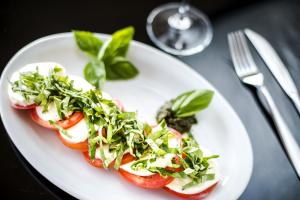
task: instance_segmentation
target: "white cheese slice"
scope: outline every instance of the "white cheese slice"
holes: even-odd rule
[[[181,140],[177,137],[172,137],[168,139],[168,147],[171,148],[179,148],[181,144]]]
[[[152,167],[156,167],[165,168],[172,165],[172,159],[177,155],[169,153],[161,157],[155,158],[157,159],[153,162],[149,163],[147,167],[149,168]],[[120,166],[122,169],[132,174],[134,174],[140,176],[149,176],[155,174],[144,168],[143,169],[135,170],[132,169],[131,166],[135,161],[133,161],[126,164]],[[175,148],[180,146],[180,142],[182,142],[176,138],[175,138],[172,137],[168,139],[168,144]],[[153,128],[155,131],[158,131],[162,128],[159,126],[155,126],[157,127]],[[144,159],[148,159],[151,157],[147,156],[149,157],[145,157]]]
[[[102,96],[103,98],[108,100],[112,100],[112,99],[111,95],[106,92],[102,91]]]
[[[202,183],[195,185],[184,190],[182,190],[182,187],[186,184],[190,182],[191,180],[190,178],[186,178],[182,179],[176,178],[170,183],[167,185],[165,186],[168,188],[173,191],[184,194],[196,194],[201,192],[205,190],[216,183],[220,180],[220,174],[216,161],[212,159],[212,160],[209,161],[210,165],[210,170],[209,168],[208,173],[213,173],[215,174],[215,178],[212,180],[208,180]],[[201,148],[205,156],[211,155],[207,149],[203,148]]]
[[[115,160],[116,156],[117,156],[115,150],[114,152],[110,152],[109,149],[109,145],[105,144],[104,143],[103,148],[105,158],[105,162],[108,164],[109,164],[113,161]],[[95,154],[95,158],[97,159],[101,159],[102,161],[101,152],[100,154],[100,150],[99,146],[96,150]]]
[[[71,143],[79,143],[84,141],[88,139],[88,133],[89,135],[88,128],[84,119],[78,122],[78,123],[71,127],[67,129],[66,128],[67,135],[60,133],[62,137],[66,140]],[[68,137],[69,136],[71,137]]]
[[[57,109],[54,103],[50,103],[49,105],[48,103],[48,110],[45,112],[43,112],[43,110],[42,106],[38,106],[34,109],[36,109],[36,112],[40,119],[43,119],[41,120],[47,121],[51,120],[56,121],[60,120],[60,118],[58,114]]]
[[[57,63],[53,62],[43,62],[39,63],[34,63],[28,64],[23,67],[17,71],[13,73],[10,79],[10,82],[14,82],[20,79],[20,73],[29,72],[35,72],[38,65],[38,69],[39,73],[40,74],[44,76],[48,76],[51,70],[55,67],[59,67],[63,70],[57,74],[64,75],[65,75],[65,68],[61,65]],[[16,93],[12,91],[11,85],[9,83],[8,90],[8,94],[10,99],[12,103],[17,105],[24,106],[30,105],[34,103],[34,97],[29,97],[29,99],[27,102],[25,99],[20,93]]]
[[[88,91],[92,89],[95,89],[95,87],[83,78],[78,76],[72,75],[68,75],[69,79],[74,81],[73,86],[74,88],[78,90],[82,90],[84,92]],[[108,100],[112,100],[112,97],[106,92],[102,91],[102,96],[103,98]]]
[[[96,88],[83,78],[78,76],[72,75],[68,75],[69,79],[74,81],[73,83],[73,87],[78,90],[82,90],[84,92],[88,91],[92,89],[94,89]]]

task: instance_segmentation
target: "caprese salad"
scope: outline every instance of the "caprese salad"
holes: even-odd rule
[[[65,68],[60,64],[50,62],[28,64],[11,75],[8,91],[9,98],[13,107],[20,110],[28,110],[33,121],[43,127],[54,130],[61,142],[69,148],[77,150],[82,153],[88,163],[97,168],[114,168],[128,181],[142,188],[155,189],[163,189],[182,198],[201,199],[214,190],[220,181],[220,176],[217,164],[215,160],[218,156],[212,154],[204,148],[200,147],[190,132],[181,133],[173,128],[168,127],[166,120],[162,118],[157,125],[153,126],[139,120],[136,113],[125,111],[121,102],[113,98],[107,93],[96,88],[81,77],[71,75],[67,76]],[[176,117],[182,119],[189,117],[185,108],[177,102],[172,101],[177,110],[173,110]],[[190,96],[185,96],[185,100],[190,99],[200,94],[189,93]],[[181,98],[181,104],[185,103]]]

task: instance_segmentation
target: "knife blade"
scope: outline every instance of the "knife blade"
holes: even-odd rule
[[[247,37],[253,45],[258,53],[261,57],[267,66],[282,88],[288,96],[293,102],[299,113],[300,115],[300,99],[298,91],[292,78],[290,74],[280,58],[274,49],[271,45],[264,37],[257,33],[249,29],[245,29],[244,31]]]

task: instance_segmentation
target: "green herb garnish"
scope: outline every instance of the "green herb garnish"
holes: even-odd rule
[[[156,118],[158,122],[165,120],[169,127],[171,127],[177,130],[182,133],[190,131],[192,125],[197,123],[195,116],[196,113],[208,107],[212,99],[214,93],[210,90],[195,90],[187,92],[180,95],[174,99],[165,103],[159,110]]]
[[[77,45],[80,49],[88,54],[93,57],[97,57],[99,50],[101,47],[103,43],[101,40],[94,36],[91,32],[83,31],[73,31],[74,35]]]
[[[89,155],[92,160],[96,158],[96,151],[100,151],[100,157],[103,163],[104,168],[108,168],[111,162],[115,160],[114,168],[119,169],[123,156],[128,152],[136,158],[136,160],[131,167],[133,170],[146,169],[151,172],[158,173],[163,176],[171,176],[177,178],[189,178],[191,181],[182,188],[185,189],[202,182],[214,178],[214,174],[210,173],[210,159],[218,158],[217,154],[207,157],[204,156],[198,144],[192,136],[188,134],[182,138],[182,145],[174,145],[172,141],[176,140],[176,135],[168,127],[168,121],[162,119],[158,126],[154,128],[138,120],[136,112],[125,112],[120,110],[112,100],[104,99],[102,95],[102,91],[98,89],[94,89],[84,92],[73,87],[73,82],[66,76],[59,75],[59,69],[55,68],[51,71],[49,76],[41,76],[38,72],[38,67],[36,72],[21,73],[18,81],[11,83],[13,91],[21,94],[26,98],[34,99],[34,102],[43,108],[43,111],[48,111],[48,104],[54,104],[61,119],[64,120],[69,113],[76,112],[82,112],[88,129],[88,141]],[[208,106],[212,96],[212,91],[191,91],[180,96],[173,100],[168,108],[172,112],[174,116],[184,118],[193,116],[198,111]],[[71,137],[66,130],[62,128],[54,121],[50,121],[51,124],[67,137]],[[126,52],[128,46],[118,45],[122,46],[120,54]],[[160,161],[165,161],[168,167],[161,167]],[[174,169],[180,170],[169,170]]]
[[[119,30],[112,34],[112,38],[104,43],[90,32],[82,31],[73,31],[76,42],[78,47],[83,51],[92,56],[92,60],[85,66],[84,71],[84,76],[86,80],[99,89],[103,85],[106,80],[124,80],[134,78],[138,73],[137,69],[132,62],[127,59],[126,57],[129,46],[134,34],[134,27],[128,27],[123,29]]]

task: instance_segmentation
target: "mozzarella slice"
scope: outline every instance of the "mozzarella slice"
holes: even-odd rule
[[[67,135],[62,133],[60,133],[62,137],[66,140],[71,143],[79,143],[84,141],[88,139],[88,133],[89,135],[88,128],[84,119],[83,119],[76,124],[70,128],[66,129]]]
[[[88,91],[92,89],[94,89],[96,88],[83,78],[78,76],[72,75],[68,75],[69,79],[74,81],[73,83],[73,87],[78,90],[82,90],[84,92]]]
[[[73,126],[67,129],[66,128],[67,135],[60,133],[62,137],[66,140],[71,143],[77,143],[82,142],[88,139],[89,134],[89,130],[84,118],[77,123]],[[99,126],[95,125],[95,130],[101,133],[100,129],[99,131]],[[97,150],[96,153],[96,158],[98,154],[97,155]]]
[[[181,142],[180,138],[176,137],[171,137],[173,138],[169,138],[168,141],[168,147],[171,148],[179,148],[181,144]]]
[[[149,165],[146,167],[156,167],[165,168],[172,165],[172,159],[177,155],[169,153],[161,157],[155,158],[157,159],[153,162],[147,164]],[[134,161],[133,161],[126,164],[120,166],[122,169],[132,174],[134,174],[140,176],[149,176],[155,174],[144,168],[137,170],[132,169],[131,166],[136,162]],[[180,143],[181,141],[174,137],[170,138],[169,137],[168,142],[169,146],[172,146],[169,148],[175,148],[180,146]],[[162,128],[158,126],[157,126],[154,128],[153,129],[155,132],[160,130]],[[143,158],[145,159],[150,159],[149,155],[148,157]]]
[[[43,119],[41,120],[47,121],[51,120],[56,121],[60,120],[60,118],[58,114],[57,109],[54,103],[50,103],[49,105],[48,103],[48,110],[45,112],[43,112],[43,110],[42,106],[38,106],[34,109],[36,109],[36,112],[40,119]]]
[[[105,162],[108,164],[109,164],[113,161],[114,161],[117,156],[116,152],[110,152],[109,149],[109,145],[105,144],[104,143],[103,148],[105,158]],[[100,150],[99,146],[96,150],[95,154],[95,158],[97,159],[101,159],[102,161],[101,152],[100,154]]]
[[[55,104],[54,103],[50,103],[48,106],[48,110],[45,112],[43,112],[43,110],[41,106],[37,106],[36,109],[37,115],[42,119],[45,121],[53,120],[56,121],[60,120],[60,118],[57,112],[57,109]],[[73,84],[74,88],[80,90],[84,91],[84,92],[95,88],[94,87],[84,79],[78,76],[70,75],[69,78],[74,81]],[[66,117],[70,116],[72,113],[71,111]]]
[[[38,73],[44,76],[48,76],[49,75],[51,70],[55,68],[53,67],[59,67],[63,70],[57,74],[61,75],[65,75],[65,68],[61,65],[57,63],[53,62],[42,62],[40,63],[34,63],[25,65],[24,67],[13,73],[10,79],[10,82],[14,82],[20,79],[20,73],[29,72],[35,72],[37,67],[38,67]],[[25,99],[20,93],[17,93],[13,92],[13,91],[10,84],[9,83],[8,90],[8,94],[10,99],[12,103],[17,105],[24,106],[30,105],[34,103],[34,97],[29,97],[29,99],[27,102]]]
[[[190,182],[191,180],[190,178],[178,179],[180,178],[175,178],[172,182],[165,186],[166,187],[173,191],[184,194],[196,194],[201,192],[205,190],[210,187],[216,183],[220,180],[220,172],[219,172],[217,164],[215,160],[211,160],[209,161],[210,165],[210,169],[208,169],[208,173],[213,173],[215,174],[215,178],[212,180],[208,180],[204,182],[193,186],[184,190],[182,190],[182,187],[186,184]],[[211,155],[208,150],[201,148],[205,156],[210,155]]]
[[[69,79],[74,81],[73,83],[73,87],[78,90],[82,90],[84,92],[88,91],[92,89],[94,89],[96,88],[83,78],[78,76],[72,75],[71,76],[70,74]],[[108,100],[112,100],[112,97],[107,93],[103,91],[102,92],[102,96],[103,98]]]
[[[38,69],[38,73],[43,76],[49,76],[51,71],[52,70],[56,67],[58,67],[62,69],[61,71],[56,74],[60,75],[64,75],[66,74],[66,70],[65,69],[61,64],[53,62],[40,62],[38,63],[34,63],[28,64],[23,67],[17,71],[13,73],[10,80],[12,81],[16,81],[19,80],[20,76],[20,73],[32,72],[36,72],[37,67]]]
[[[111,98],[110,94],[106,93],[107,92],[102,91],[102,96],[103,98],[108,100],[112,100],[112,96]]]

